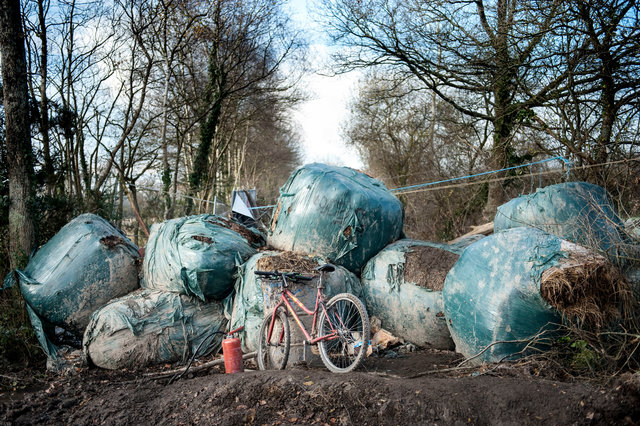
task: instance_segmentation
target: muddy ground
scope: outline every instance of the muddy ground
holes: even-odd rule
[[[0,424],[338,424],[635,424],[640,422],[640,378],[629,374],[601,383],[536,376],[536,368],[526,365],[501,365],[488,368],[456,369],[461,356],[447,351],[422,350],[391,358],[396,353],[390,352],[368,358],[357,372],[344,375],[331,374],[320,365],[311,367],[298,366],[288,371],[251,371],[226,376],[219,367],[189,375],[169,385],[169,379],[144,376],[150,372],[115,372],[97,369],[86,369],[69,376],[58,376],[34,371],[16,370],[1,373],[2,383],[10,388],[0,393]]]

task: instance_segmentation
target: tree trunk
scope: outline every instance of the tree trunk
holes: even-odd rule
[[[55,171],[51,155],[49,131],[50,126],[49,119],[49,105],[47,93],[48,67],[48,54],[47,31],[44,0],[38,0],[39,31],[38,35],[41,44],[40,59],[40,130],[42,137],[42,143],[44,162],[43,166],[45,174],[46,190],[48,195],[53,195],[55,190],[56,180]]]
[[[164,209],[164,219],[167,220],[171,218],[170,215],[173,209],[172,208],[170,192],[171,188],[171,170],[169,166],[168,145],[167,139],[168,113],[168,97],[170,78],[170,64],[166,63],[164,87],[162,102],[162,123],[161,134],[162,156],[163,171],[162,175],[163,189],[163,195],[165,204]]]
[[[607,187],[607,171],[609,168],[604,165],[609,159],[609,154],[612,136],[617,115],[616,100],[616,90],[614,78],[615,68],[615,63],[608,50],[603,48],[604,51],[598,55],[602,63],[601,70],[601,108],[602,122],[601,129],[596,142],[596,146],[594,150],[594,160],[596,164],[602,164],[602,166],[594,168],[594,172],[597,184]]]
[[[0,51],[2,63],[2,76],[3,82],[7,154],[7,162],[9,185],[9,235],[11,268],[19,268],[25,266],[34,243],[34,226],[32,209],[33,203],[33,194],[31,183],[33,168],[30,133],[26,64],[24,37],[21,22],[19,0],[2,0],[0,4]]]

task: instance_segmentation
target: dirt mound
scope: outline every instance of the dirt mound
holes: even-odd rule
[[[460,256],[445,250],[433,247],[416,245],[411,247],[411,250],[406,253],[406,259],[404,273],[404,280],[435,291],[442,291],[447,274]]]
[[[168,379],[150,381],[139,374],[89,370],[71,377],[51,378],[38,391],[0,395],[0,423],[17,424],[261,424],[427,424],[594,424],[632,424],[640,419],[638,383],[627,379],[604,388],[581,382],[558,382],[531,376],[530,372],[512,367],[478,369],[472,372],[453,368],[459,358],[456,353],[444,351],[421,351],[395,357],[368,358],[359,372],[343,375],[332,374],[323,369],[251,372],[229,375],[217,372],[168,384]],[[418,372],[433,372],[414,378]]]

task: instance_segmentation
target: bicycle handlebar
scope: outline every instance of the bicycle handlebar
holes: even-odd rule
[[[272,279],[279,279],[284,275],[285,277],[294,281],[309,281],[313,279],[313,277],[301,275],[300,273],[294,272],[280,272],[276,270],[272,271],[259,271],[257,270],[253,272],[257,275],[271,278]]]

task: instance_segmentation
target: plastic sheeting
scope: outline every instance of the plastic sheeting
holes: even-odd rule
[[[634,239],[636,243],[640,243],[640,217],[633,217],[626,220],[625,225],[625,229],[630,236]]]
[[[227,312],[230,319],[230,330],[242,326],[246,327],[240,336],[244,353],[257,350],[259,341],[259,330],[266,310],[273,308],[275,282],[264,281],[254,274],[258,260],[264,256],[277,256],[280,252],[272,251],[258,253],[239,268],[239,275],[235,285],[235,294],[226,300]],[[347,292],[354,294],[360,298],[362,294],[362,287],[357,277],[343,267],[336,267],[335,271],[325,275],[324,281],[325,286],[324,293],[328,300],[336,294]],[[290,291],[311,309],[314,305],[317,282],[319,275],[314,280],[301,283],[290,283]],[[292,321],[291,325],[292,337],[297,327]],[[326,263],[319,258],[316,263],[320,265]],[[304,274],[311,275],[308,271],[296,271]]]
[[[537,229],[520,227],[500,232],[481,240],[467,248],[447,276],[443,291],[445,314],[451,335],[456,345],[456,351],[467,357],[474,356],[494,342],[528,339],[546,327],[553,328],[549,323],[560,323],[561,317],[540,294],[541,277],[545,270],[558,264],[560,259],[567,257],[567,251],[562,248],[569,243]],[[523,349],[524,344],[502,343],[492,346],[479,357],[479,361],[497,361]]]
[[[51,324],[60,326],[81,336],[93,312],[113,299],[131,292],[139,287],[138,276],[138,249],[127,237],[101,217],[91,214],[83,214],[72,220],[35,253],[24,271],[16,270],[8,275],[4,286],[10,286],[16,275],[22,293],[29,307],[32,320],[39,317]],[[49,353],[50,342],[45,342],[45,336],[39,319],[33,324],[45,350]]]
[[[405,279],[405,269],[407,261],[407,254],[422,247],[427,247],[459,254],[464,250],[457,246],[453,247],[447,245],[406,239],[397,241],[384,249],[368,262],[362,274],[362,283],[365,303],[370,316],[378,317],[382,322],[382,327],[395,335],[419,346],[429,346],[439,349],[451,350],[454,346],[445,320],[442,292],[427,288],[425,282],[419,283]],[[455,256],[443,256],[439,258],[448,258],[438,265],[412,265],[426,268],[424,274],[429,274],[431,269],[432,279],[443,280],[447,272],[435,269],[450,268],[455,261]]]
[[[144,279],[142,284],[143,288],[193,295],[204,301],[208,299],[220,300],[227,296],[233,288],[234,282],[233,276],[236,270],[236,263],[241,263],[257,252],[243,235],[229,228],[230,224],[240,226],[245,235],[258,235],[256,231],[250,230],[244,226],[213,215],[198,215],[169,220],[152,226],[143,264]]]
[[[204,303],[194,297],[176,293],[145,290],[140,290],[110,303],[93,315],[84,335],[83,343],[84,351],[96,366],[107,369],[140,368],[148,365],[178,361],[184,361],[194,353],[203,340],[206,340],[198,353],[203,355],[219,349],[223,335],[212,335],[216,330],[224,331],[227,323],[221,302]]]
[[[280,191],[280,197],[273,218],[268,242],[276,249],[316,255],[327,258],[332,263],[346,267],[350,271],[358,273],[367,261],[386,245],[399,238],[403,224],[403,214],[401,202],[385,188],[381,182],[353,169],[314,163],[302,167],[293,173]]]
[[[567,240],[601,252],[613,262],[619,264],[624,264],[627,257],[626,249],[629,242],[624,233],[624,224],[619,217],[604,188],[584,182],[568,182],[537,189],[535,193],[518,197],[499,207],[494,220],[495,231],[524,226],[537,228]]]

